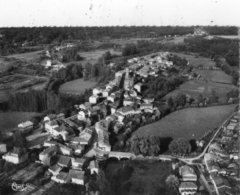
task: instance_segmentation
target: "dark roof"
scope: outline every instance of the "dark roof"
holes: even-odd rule
[[[66,166],[66,168],[69,164],[71,160],[71,158],[67,156],[60,155],[59,157],[58,164],[62,166]]]

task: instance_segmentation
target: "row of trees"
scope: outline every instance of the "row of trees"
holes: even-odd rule
[[[161,147],[168,147],[169,152],[176,155],[186,155],[190,153],[192,149],[192,147],[189,140],[184,139],[182,138],[178,138],[171,141],[171,137],[170,139],[163,138],[156,136],[138,136],[134,135],[127,141],[126,145],[129,151],[130,151],[137,155],[150,156],[155,156],[159,155],[163,151]]]

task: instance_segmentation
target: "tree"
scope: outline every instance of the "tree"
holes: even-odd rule
[[[154,156],[159,154],[160,150],[160,138],[158,137],[153,136],[143,137],[133,136],[130,140],[128,144],[130,145],[130,151],[136,154],[137,155],[141,154],[145,156],[149,155],[150,156]]]
[[[182,155],[188,154],[191,150],[191,146],[189,142],[189,141],[186,140],[182,138],[177,138],[179,139],[174,139],[169,145],[169,149],[171,153]]]
[[[197,98],[197,104],[200,105],[198,104],[203,103],[204,99],[202,95],[203,94],[199,94]]]
[[[177,178],[176,176],[172,174],[170,175],[166,178],[165,182],[168,188],[174,191],[177,191],[178,190],[179,182],[178,176]]]
[[[214,90],[211,91],[210,102],[213,103],[217,103],[219,98],[217,95],[216,91]]]
[[[178,94],[176,98],[177,105],[180,106],[184,106],[186,103],[186,95],[184,94]]]
[[[172,97],[169,97],[167,101],[168,106],[171,108],[175,107],[174,106],[174,102]]]

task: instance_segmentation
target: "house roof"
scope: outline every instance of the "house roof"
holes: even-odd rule
[[[83,171],[76,170],[70,169],[69,172],[69,176],[72,178],[82,180],[84,179],[84,176],[85,172]]]
[[[71,158],[67,156],[59,155],[58,165],[59,164],[63,166],[68,166],[71,160]]]
[[[86,159],[84,158],[72,158],[71,161],[75,163],[77,163],[83,165],[85,163]]]
[[[182,177],[191,175],[196,176],[195,172],[194,172],[193,168],[187,165],[183,165],[185,166],[180,167],[179,172],[181,173],[179,174],[183,176]]]
[[[56,164],[52,166],[48,169],[53,172],[58,172],[62,170],[62,168]]]
[[[64,172],[60,172],[57,176],[56,174],[56,178],[60,180],[64,180],[64,181],[68,179],[68,173]]]
[[[193,188],[197,188],[197,185],[193,182],[181,182],[180,186],[178,187],[181,188],[189,189]]]

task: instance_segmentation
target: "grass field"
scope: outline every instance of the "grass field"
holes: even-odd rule
[[[174,52],[172,53],[180,57],[185,58],[189,61],[190,65],[193,65],[191,66],[196,67],[201,64],[204,66],[202,67],[206,67],[215,66],[215,62],[213,61],[209,58],[204,57],[200,56],[196,57],[194,54],[190,55],[191,54],[176,53]]]
[[[112,49],[100,49],[102,50],[98,49],[100,50],[95,50],[87,52],[79,52],[80,56],[84,58],[81,62],[83,64],[89,63],[93,64],[96,63],[99,58],[102,57],[102,56],[105,52],[110,51],[111,54],[115,54],[119,55],[122,53],[118,52],[117,52]]]
[[[72,94],[79,94],[83,93],[86,89],[90,89],[93,88],[96,84],[96,82],[92,81],[85,81],[82,79],[78,79],[71,81],[67,82],[60,86],[59,92],[61,93]]]
[[[236,105],[228,105],[224,106],[218,106],[202,108],[190,108],[177,111],[170,114],[164,118],[159,121],[142,127],[133,133],[139,136],[146,136],[151,135],[163,137],[168,137],[177,138],[182,137],[188,139],[198,139],[202,137],[206,132],[215,128],[222,124],[222,123],[233,111]]]
[[[111,194],[118,195],[140,195],[151,194],[172,195],[176,195],[179,193],[173,193],[167,190],[165,183],[166,177],[172,173],[171,163],[167,162],[163,162],[137,161],[108,161],[105,171],[106,176],[109,182],[110,182]],[[126,167],[133,167],[128,170]]]
[[[40,51],[29,52],[16,54],[6,56],[9,58],[13,58],[26,61],[30,62],[30,61],[34,60],[40,56],[40,53],[44,50],[40,50]]]
[[[2,131],[13,128],[17,127],[18,124],[27,120],[31,119],[31,117],[32,117],[38,114],[39,113],[27,112],[0,112],[0,130]]]
[[[218,82],[230,84],[232,83],[232,77],[229,75],[228,75],[221,70],[197,70],[196,72],[199,74],[205,79],[209,81],[216,82]]]
[[[175,96],[180,93],[188,94],[189,95],[194,98],[196,98],[201,94],[204,96],[210,96],[212,92],[212,90],[214,90],[219,98],[219,102],[226,102],[226,94],[233,89],[237,89],[237,87],[232,85],[219,83],[202,81],[196,80],[192,80],[184,83],[178,88],[175,90],[167,94],[164,98],[169,98],[167,97]]]
[[[191,54],[173,53],[181,57],[185,57],[194,68],[194,71],[201,75],[206,81],[196,80],[194,80],[188,81],[184,83],[178,88],[165,96],[166,97],[174,96],[178,94],[179,93],[185,93],[193,97],[194,98],[198,97],[199,93],[205,96],[209,96],[211,94],[212,90],[215,90],[219,98],[220,102],[225,102],[226,100],[226,95],[229,91],[233,89],[238,89],[233,85],[231,84],[232,80],[232,77],[228,75],[221,70],[210,70],[206,69],[202,70],[197,69],[196,67],[201,64],[205,67],[214,67],[215,63],[211,59],[200,56],[196,58],[194,54],[190,55]]]

